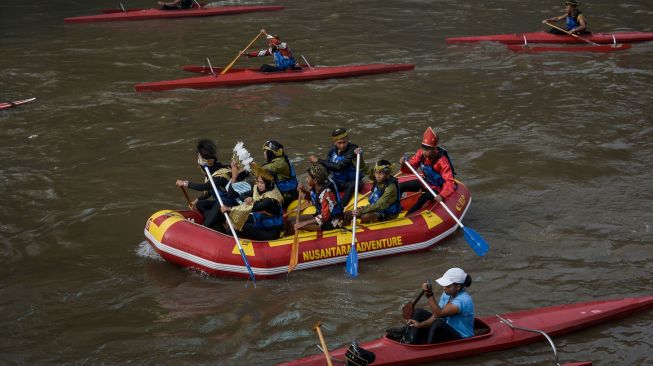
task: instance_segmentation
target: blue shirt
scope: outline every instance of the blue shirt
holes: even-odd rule
[[[444,318],[445,322],[452,327],[464,338],[472,337],[474,334],[474,305],[471,296],[463,289],[453,298],[443,292],[439,301],[439,307],[442,308],[449,302],[458,307],[460,313]]]

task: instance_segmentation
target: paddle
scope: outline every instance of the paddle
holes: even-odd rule
[[[321,322],[319,322],[315,325],[314,329],[317,333],[324,353],[327,361],[328,366],[333,366],[326,343],[323,336],[320,328],[321,324]]]
[[[256,279],[245,254],[232,223],[227,212],[225,212],[224,215],[233,236],[239,249],[241,255],[249,273],[250,277],[256,287]],[[214,191],[219,204],[223,207],[223,203],[218,190],[213,180],[213,178],[207,166],[203,164],[203,168],[209,180]]]
[[[600,46],[600,45],[596,43],[583,38],[566,30],[559,27],[548,22],[545,22],[545,24],[553,28],[563,32],[571,36],[596,46]]]
[[[414,312],[414,308],[424,294],[425,292],[423,289],[412,303],[409,302],[405,304],[402,308],[402,315],[404,319],[404,320],[408,320],[412,318]]]
[[[445,209],[446,211],[463,230],[465,239],[470,246],[475,252],[478,256],[482,256],[486,254],[489,249],[489,246],[483,238],[476,232],[474,230],[463,225],[461,221],[453,214],[445,203],[441,200],[441,204]],[[405,165],[410,169],[414,176],[418,178],[424,187],[432,194],[434,198],[438,196],[432,189],[407,161],[405,161]]]
[[[299,230],[295,229],[294,238],[293,244],[292,244],[290,257],[288,269],[288,274],[295,268],[298,263],[298,242]],[[296,211],[296,217],[295,224],[298,223],[301,210],[302,196],[300,193],[298,200]]]
[[[220,74],[221,75],[225,74],[242,55],[253,44],[261,35],[265,34],[265,30],[263,28],[252,41],[241,51],[238,54],[234,59],[233,61],[226,66]]]
[[[180,188],[182,191],[184,195],[187,200],[189,208],[193,209],[191,208],[193,207],[192,202],[185,188],[186,187],[180,186]]]
[[[357,218],[355,214],[352,217],[352,240],[351,249],[347,257],[346,262],[346,270],[349,275],[353,277],[358,277],[358,258],[356,248],[356,228]],[[356,160],[356,165],[354,206],[354,214],[357,209],[358,203],[358,191],[360,168],[360,153],[358,153]]]

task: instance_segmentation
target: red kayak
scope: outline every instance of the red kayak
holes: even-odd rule
[[[445,39],[447,44],[452,44],[482,42],[497,42],[506,44],[543,43],[584,43],[582,39],[566,35],[557,35],[546,32],[535,32],[533,33],[505,34],[496,35],[474,36],[449,38]],[[617,32],[613,33],[596,33],[589,35],[582,35],[579,37],[591,42],[603,44],[629,43],[653,41],[653,32]]]
[[[0,110],[7,109],[23,104],[31,102],[37,99],[35,98],[30,98],[28,99],[20,100],[12,102],[8,102],[0,103]]]
[[[607,45],[568,46],[540,46],[518,45],[513,45],[511,44],[506,46],[509,50],[517,52],[535,53],[548,52],[597,52],[602,53],[611,52],[630,49],[633,45],[629,44]]]
[[[511,348],[543,340],[541,335],[512,328],[502,322],[496,315],[475,320],[475,336],[467,339],[429,345],[410,345],[397,342],[385,337],[359,345],[363,348],[376,354],[373,366],[401,365],[416,364],[464,357]],[[517,326],[535,328],[545,332],[552,336],[558,335],[629,315],[637,311],[643,311],[653,307],[653,296],[640,297],[606,301],[589,302],[548,307],[504,314],[500,316]],[[286,366],[293,365],[326,365],[324,354],[319,354],[281,364]],[[343,360],[347,347],[330,351],[332,358]]]
[[[185,88],[199,89],[280,82],[292,82],[336,78],[340,78],[403,71],[415,69],[413,64],[368,64],[366,65],[306,67],[300,70],[291,70],[280,72],[262,72],[257,69],[231,69],[224,75],[211,75],[137,84],[134,89],[137,91],[160,91]],[[199,70],[204,67],[183,67],[187,71]]]
[[[64,21],[68,23],[77,23],[100,22],[138,20],[163,19],[189,17],[197,17],[236,14],[263,11],[276,11],[283,10],[285,6],[222,6],[224,7],[206,8],[198,8],[174,10],[148,9],[137,9],[104,13],[95,15],[65,18]]]

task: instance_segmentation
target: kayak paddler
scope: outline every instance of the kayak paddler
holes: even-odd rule
[[[273,173],[255,164],[251,164],[252,171],[256,177],[256,182],[251,196],[247,197],[242,204],[233,207],[223,206],[221,208],[222,213],[228,212],[236,230],[242,237],[254,240],[273,240],[279,238],[283,225],[283,207],[282,209],[283,198],[281,193],[275,184],[275,178]]]
[[[474,336],[474,304],[472,298],[466,290],[471,284],[471,278],[462,268],[451,268],[435,281],[444,288],[439,300],[435,299],[433,291],[429,283],[423,283],[421,287],[427,297],[430,311],[419,308],[415,309],[412,317],[407,322],[408,328],[403,341],[412,344],[431,344],[467,338]]]
[[[327,155],[326,159],[322,159],[318,158],[314,155],[310,155],[308,159],[313,164],[319,163],[324,166],[329,173],[331,173],[331,177],[337,185],[338,191],[343,192],[342,201],[343,205],[347,206],[354,195],[356,175],[356,169],[355,165],[356,159],[355,151],[359,146],[349,142],[348,131],[344,128],[337,128],[331,132],[331,138],[333,145]],[[364,176],[361,173],[359,180]],[[362,187],[361,183],[358,187]]]
[[[244,53],[248,58],[268,56],[273,56],[275,64],[274,66],[268,64],[264,64],[260,67],[260,71],[265,72],[278,72],[290,69],[297,69],[301,70],[301,67],[297,67],[292,53],[287,43],[286,42],[282,42],[279,35],[273,35],[267,34],[263,28],[260,32],[265,33],[268,44],[268,48],[263,50]]]
[[[567,0],[565,3],[565,13],[559,16],[545,19],[542,22],[543,24],[565,20],[566,24],[566,30],[573,34],[592,34],[587,28],[587,22],[584,16],[580,10],[578,10],[578,2],[575,0]],[[558,29],[550,28],[547,32],[554,34],[565,35],[566,33]]]
[[[157,4],[162,7],[160,8],[163,10],[171,10],[188,9],[192,8],[193,2],[193,0],[175,0],[170,2],[166,2],[158,1]]]
[[[456,190],[456,184],[454,178],[455,172],[447,151],[438,145],[439,139],[437,135],[430,126],[424,131],[421,147],[412,157],[402,157],[400,161],[402,174],[413,174],[409,168],[405,166],[405,161],[416,169],[420,169],[424,175],[425,180],[435,191],[438,195],[435,199],[435,203],[443,201]],[[416,179],[401,183],[399,187],[401,192],[415,192],[422,190],[423,192],[414,206],[409,209],[406,216],[420,209],[427,202],[434,200],[434,197],[424,188],[419,180]]]
[[[369,204],[365,206],[360,207],[355,210],[345,212],[344,219],[345,222],[351,222],[353,214],[360,219],[362,223],[370,223],[390,220],[396,218],[402,210],[400,199],[401,195],[398,182],[392,173],[392,167],[390,162],[382,159],[378,161],[372,169],[367,169],[368,178],[374,182],[371,192],[368,199]]]
[[[343,207],[340,200],[337,187],[333,181],[328,177],[328,173],[323,165],[315,163],[307,171],[308,174],[306,180],[308,188],[301,184],[298,187],[298,192],[304,199],[309,198],[316,210],[315,215],[300,215],[294,226],[294,230],[323,231],[339,228],[342,224]]]
[[[285,152],[282,144],[274,140],[268,140],[263,145],[263,152],[267,162],[262,166],[266,169],[275,174],[276,179],[275,183],[284,198],[283,207],[285,208],[293,201],[297,199],[298,195],[297,189],[298,183],[294,168]]]

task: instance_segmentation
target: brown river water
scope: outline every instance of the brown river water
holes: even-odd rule
[[[366,0],[328,1],[262,0],[265,5],[286,5],[285,11],[192,19],[64,25],[64,17],[92,14],[118,2],[98,0],[4,1],[0,10],[0,102],[37,96],[36,102],[0,112],[0,364],[164,364],[269,365],[319,352],[313,327],[319,320],[330,348],[379,337],[386,327],[401,325],[401,305],[417,296],[420,283],[458,265],[475,278],[470,290],[479,316],[573,302],[653,294],[653,124],[653,43],[636,44],[630,50],[605,54],[515,54],[498,45],[446,46],[446,37],[543,30],[541,19],[562,13],[562,1],[376,1]],[[368,161],[384,158],[395,160],[418,147],[425,127],[433,125],[454,161],[459,178],[469,186],[474,200],[464,221],[491,245],[487,257],[479,258],[469,249],[461,232],[429,251],[360,262],[360,277],[347,278],[343,265],[293,273],[289,278],[259,281],[256,289],[241,279],[212,278],[165,263],[147,244],[142,232],[147,218],[158,209],[184,208],[185,200],[174,183],[177,178],[201,179],[193,147],[200,137],[217,140],[223,161],[239,139],[260,159],[260,146],[268,139],[281,140],[303,178],[309,154],[326,155],[332,128],[349,127],[352,141],[364,147]],[[336,80],[217,89],[135,94],[135,83],[185,77],[179,65],[198,64],[208,55],[214,65],[225,66],[262,28],[275,32],[313,64],[415,63],[415,71]],[[652,365],[653,312],[646,312],[554,339],[563,360],[591,360],[597,365]],[[581,5],[594,31],[652,31],[653,1],[593,1]],[[552,350],[544,341],[528,346],[437,364],[441,365],[552,365]],[[149,7],[154,1],[134,0],[126,6]],[[240,60],[235,66],[259,66],[260,60]]]

